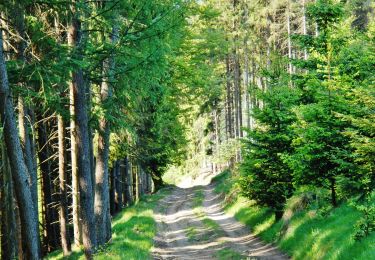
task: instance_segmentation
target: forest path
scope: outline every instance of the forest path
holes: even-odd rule
[[[224,212],[221,205],[222,197],[214,192],[214,184],[204,186],[199,186],[185,189],[176,187],[171,194],[161,200],[156,210],[157,228],[157,235],[154,240],[153,259],[193,259],[197,260],[204,259],[289,259],[270,244],[266,244],[250,233],[249,229]]]

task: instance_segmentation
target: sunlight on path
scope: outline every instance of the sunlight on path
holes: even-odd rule
[[[188,188],[184,188],[176,187],[172,194],[166,197],[161,201],[156,215],[158,231],[154,240],[153,259],[225,259],[219,255],[224,252],[229,259],[288,259],[271,245],[264,243],[250,233],[248,229],[233,218],[225,214],[220,205],[221,197],[213,191],[214,186],[208,184],[212,176],[206,175],[199,180],[193,181],[186,180],[181,186],[188,185],[192,185]],[[195,205],[196,196],[197,192],[201,192],[204,197],[202,207]],[[190,187],[197,183],[206,183],[205,186]]]

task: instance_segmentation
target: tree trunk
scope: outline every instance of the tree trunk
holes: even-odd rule
[[[82,227],[80,219],[80,207],[79,209],[80,201],[80,191],[79,186],[78,165],[77,144],[75,131],[76,131],[75,117],[74,100],[74,89],[73,82],[69,82],[69,93],[70,105],[69,109],[70,113],[70,133],[71,161],[72,195],[72,209],[74,241],[74,244],[78,247],[82,245]],[[71,33],[68,33],[68,46],[74,47],[75,42]]]
[[[60,114],[58,117],[58,141],[59,153],[58,151],[59,157],[59,178],[60,200],[59,208],[60,230],[61,244],[63,251],[63,255],[66,256],[70,254],[71,250],[70,234],[68,226],[68,215],[67,192],[67,187],[66,164],[66,158],[65,132],[64,119]]]
[[[30,186],[32,197],[34,202],[35,212],[36,218],[38,218],[38,198],[37,177],[37,173],[36,160],[33,149],[34,145],[33,144],[34,140],[32,135],[30,133],[28,128],[33,126],[28,124],[28,121],[32,122],[31,118],[29,117],[28,108],[24,106],[23,98],[19,96],[18,104],[19,112],[18,116],[19,120],[20,138],[23,148],[26,165],[30,174],[30,182],[31,186]]]
[[[89,131],[86,89],[84,75],[82,68],[76,67],[72,74],[73,97],[75,128],[74,134],[75,138],[77,151],[77,169],[79,178],[80,198],[80,217],[82,228],[82,234],[84,250],[87,259],[92,259],[96,244],[96,229],[92,227],[95,225],[94,204],[94,197],[92,184],[93,184],[91,171],[90,150],[89,141],[90,143]],[[72,40],[72,44],[75,48],[76,54],[78,59],[83,59],[83,54],[82,54],[84,42],[82,38],[82,32],[79,12],[73,7],[72,9],[73,17],[69,32]]]
[[[115,204],[115,168],[114,165],[110,171],[109,170],[110,176],[110,198],[109,196],[110,202],[110,212],[112,216],[115,215],[116,211]]]
[[[127,156],[125,160],[126,164],[126,170],[125,168],[126,174],[126,188],[125,192],[127,199],[127,205],[129,206],[133,204],[132,187],[132,169],[130,160]]]
[[[302,12],[303,14],[302,19],[302,23],[303,35],[307,35],[307,31],[306,14],[306,0],[302,0]],[[304,60],[307,60],[308,59],[308,55],[307,50],[308,49],[304,48]]]
[[[38,113],[37,118],[39,122],[37,126],[38,155],[39,159],[39,166],[42,183],[42,195],[43,214],[44,220],[43,225],[45,230],[44,234],[43,249],[43,253],[46,254],[51,251],[56,250],[56,242],[57,235],[55,231],[54,224],[56,222],[53,205],[53,185],[51,179],[52,172],[52,168],[50,163],[50,159],[51,153],[49,148],[48,139],[47,129],[45,120],[43,120],[43,115],[39,114]]]
[[[19,129],[21,145],[23,149],[24,158],[29,175],[31,193],[34,204],[34,214],[36,219],[38,219],[38,199],[37,176],[37,167],[36,158],[33,150],[34,144],[33,145],[34,140],[33,136],[28,129],[32,127],[32,122],[31,118],[27,118],[29,113],[29,108],[24,104],[23,97],[19,95],[18,100],[18,104],[19,112],[18,117]],[[25,38],[26,33],[24,8],[21,4],[16,2],[12,13],[14,21],[15,28],[20,37],[17,41],[17,59],[25,65],[27,62],[25,54],[26,45]],[[38,236],[39,241],[38,244],[40,244],[40,237]],[[26,86],[19,86],[22,87],[28,87]]]
[[[120,164],[118,160],[117,160],[114,165],[115,171],[115,203],[117,212],[121,211],[123,207],[122,196],[122,185],[121,180],[122,180],[120,168]]]
[[[156,175],[157,174],[152,174],[151,177],[152,175],[152,180],[154,184],[154,192],[156,192],[162,188],[164,184],[162,178]]]
[[[13,188],[13,183],[11,177],[11,173],[9,167],[9,163],[4,145],[1,139],[1,159],[3,164],[2,169],[2,175],[0,175],[0,223],[1,227],[0,231],[1,237],[1,259],[17,259],[17,232],[15,210]]]
[[[333,178],[331,179],[330,180],[331,197],[331,202],[334,207],[337,207],[338,206],[337,202],[336,191],[336,187],[335,189],[336,182],[334,178]]]
[[[234,78],[235,98],[235,112],[236,132],[236,137],[239,138],[243,137],[242,128],[242,97],[240,68],[240,63],[238,54],[236,49],[234,52]]]
[[[231,77],[230,64],[230,60],[228,56],[226,58],[226,81],[227,81],[226,85],[227,111],[227,121],[228,139],[233,138],[233,134],[232,117],[232,104],[231,85]]]
[[[4,126],[4,135],[12,172],[12,176],[15,186],[15,190],[20,210],[20,215],[22,226],[25,232],[24,242],[27,250],[26,254],[28,259],[37,259],[41,258],[40,253],[38,221],[35,217],[35,210],[34,203],[32,199],[32,194],[30,189],[29,176],[28,170],[24,159],[14,113],[13,106],[12,96],[10,92],[7,72],[4,58],[3,49],[2,30],[0,30],[0,78],[1,82],[0,89],[0,108],[2,125]]]
[[[99,245],[103,244],[108,241],[111,237],[110,212],[108,174],[109,149],[110,143],[109,137],[110,135],[110,126],[108,121],[104,115],[99,122],[98,149],[96,161],[95,188],[95,209],[97,233],[97,241]],[[110,57],[103,62],[103,81],[101,85],[101,104],[105,107],[112,95],[111,87],[109,82],[113,82],[114,62],[113,57]],[[113,45],[117,42],[118,34],[117,24],[113,26],[111,41]],[[105,232],[101,232],[100,229],[105,230]],[[110,230],[106,230],[108,226]]]
[[[286,13],[287,11],[287,24],[288,46],[288,60],[289,58],[288,65],[288,71],[291,76],[293,72],[293,67],[291,62],[292,58],[292,49],[291,36],[291,32],[290,9],[290,5],[289,0],[287,2]]]

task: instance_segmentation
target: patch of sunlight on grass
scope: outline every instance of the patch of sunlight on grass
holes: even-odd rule
[[[127,259],[131,260],[150,259],[150,251],[153,245],[153,238],[156,233],[156,222],[153,215],[153,210],[159,200],[169,193],[170,189],[166,188],[155,194],[145,196],[135,205],[125,209],[114,218],[112,225],[112,240],[103,248],[96,253],[94,257],[96,259]],[[57,260],[62,259],[69,259],[73,260],[78,259],[84,259],[83,251],[78,248],[75,248],[73,253],[68,257],[64,258],[61,251],[57,251],[50,254],[45,259]]]
[[[237,252],[231,249],[225,248],[226,249],[222,249],[215,254],[216,258],[218,258],[220,260],[227,260],[229,259],[234,260],[238,260],[249,259],[245,256],[243,256]]]
[[[187,227],[186,231],[185,231],[189,241],[193,241],[196,240],[196,239],[198,232],[196,228],[192,226],[188,228]]]
[[[204,199],[204,193],[201,187],[197,188],[194,194],[193,203],[193,208],[197,208],[202,206]]]
[[[255,226],[253,231],[255,235],[261,234],[263,232],[269,229],[275,222],[275,220],[274,216],[269,216],[268,218],[264,219],[264,221]]]
[[[289,255],[294,259],[299,260],[309,259],[314,260],[322,259],[333,260],[364,260],[375,259],[375,232],[369,236],[359,241],[355,241],[353,237],[356,232],[355,227],[356,223],[360,217],[360,213],[353,207],[344,202],[340,207],[331,209],[327,214],[322,215],[314,210],[306,209],[294,214],[286,225],[283,220],[275,222],[273,212],[267,208],[257,206],[254,202],[242,197],[238,197],[235,201],[226,206],[226,212],[235,216],[236,219],[245,224],[256,234],[264,240],[268,242],[275,242],[279,247],[283,251]],[[221,178],[231,178],[231,175],[219,175],[220,184],[227,183]],[[220,187],[219,190],[225,190],[226,188]]]

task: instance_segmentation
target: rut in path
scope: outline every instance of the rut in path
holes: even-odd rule
[[[220,195],[214,193],[212,184],[207,186],[195,187],[186,189],[176,188],[160,202],[156,211],[157,225],[158,231],[154,242],[153,259],[217,259],[220,254],[224,252],[229,253],[228,259],[288,259],[285,255],[271,245],[265,243],[250,233],[249,229],[245,226],[237,221],[232,217],[225,214],[220,204],[221,200]],[[202,207],[197,207],[196,202],[196,194],[198,190],[203,190]]]

